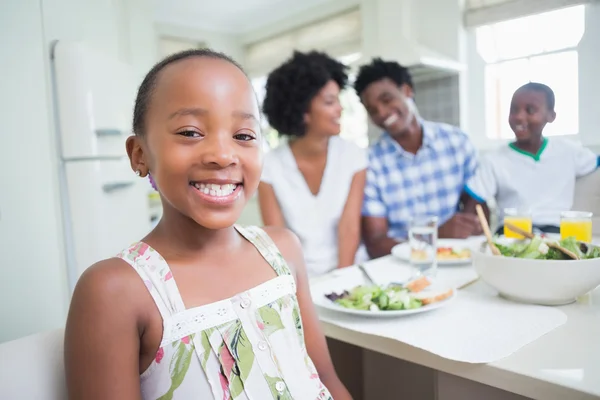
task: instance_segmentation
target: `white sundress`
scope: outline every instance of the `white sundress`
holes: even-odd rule
[[[264,400],[294,400],[333,399],[322,383],[306,350],[300,313],[296,297],[296,284],[284,259],[268,235],[260,227],[236,227],[239,233],[252,243],[275,271],[277,277],[233,297],[203,306],[186,309],[168,264],[160,254],[143,242],[137,242],[118,255],[137,271],[155,301],[163,320],[163,338],[154,360],[140,377],[143,400],[167,399]]]

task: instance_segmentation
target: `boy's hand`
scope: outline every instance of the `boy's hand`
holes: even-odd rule
[[[476,235],[480,235],[482,232],[482,227],[476,215],[468,213],[462,213],[460,212],[455,214],[445,223],[438,228],[438,236],[441,238],[451,238],[464,239]]]

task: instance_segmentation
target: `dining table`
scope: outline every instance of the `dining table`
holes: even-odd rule
[[[365,399],[468,400],[472,399],[505,400],[539,399],[548,400],[583,400],[600,399],[600,287],[583,295],[570,305],[548,307],[516,303],[501,298],[495,290],[480,279],[470,262],[463,265],[438,266],[435,281],[456,288],[456,297],[446,306],[427,313],[394,318],[371,318],[346,314],[322,306],[323,288],[330,286],[339,289],[361,279],[362,272],[355,266],[335,270],[326,275],[311,279],[311,288],[322,328],[326,336],[336,370],[355,400]],[[407,261],[391,255],[361,264],[374,279],[383,282],[406,279],[411,270]]]

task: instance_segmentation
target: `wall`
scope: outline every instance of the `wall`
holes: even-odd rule
[[[60,229],[60,210],[57,195],[56,165],[50,132],[51,122],[46,78],[47,54],[44,38],[41,4],[37,1],[14,0],[0,3],[0,47],[2,51],[0,69],[3,78],[0,84],[0,268],[2,278],[0,284],[0,342],[30,333],[59,326],[64,319],[67,305],[67,283],[60,237],[57,233]]]
[[[150,0],[105,1],[97,0],[83,2],[76,0],[13,0],[0,3],[0,47],[3,51],[0,68],[3,78],[0,93],[0,232],[0,268],[3,278],[0,282],[0,342],[37,332],[63,326],[68,308],[68,294],[57,172],[58,168],[49,74],[49,46],[56,39],[82,40],[99,50],[133,64],[141,75],[155,59],[155,37]]]
[[[576,137],[584,144],[594,149],[600,149],[600,114],[595,107],[600,89],[600,81],[597,77],[597,67],[600,63],[600,14],[600,3],[594,2],[586,6],[586,30],[583,38],[579,45],[579,74],[580,134]],[[465,127],[475,143],[481,149],[486,150],[494,147],[503,142],[488,139],[486,135],[485,102],[484,62],[477,52],[474,32],[470,31],[467,35],[467,47],[466,58],[468,65],[466,101],[468,105],[468,111]]]
[[[455,75],[421,82],[415,82],[415,102],[422,117],[427,120],[442,122],[457,126],[461,126],[461,114],[459,98],[460,80],[459,76]]]
[[[169,24],[160,23],[156,25],[156,34],[160,36],[176,38],[203,43],[207,46],[215,50],[225,53],[239,62],[243,64],[244,52],[241,40],[238,36],[230,34],[219,33]]]

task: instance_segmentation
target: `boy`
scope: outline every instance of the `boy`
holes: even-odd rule
[[[574,141],[560,138],[547,139],[543,135],[544,127],[555,120],[555,95],[551,88],[541,83],[530,82],[517,89],[512,98],[508,122],[515,135],[515,141],[506,146],[502,147],[482,158],[476,174],[467,184],[465,190],[472,198],[466,207],[470,209],[478,202],[484,203],[493,197],[497,204],[499,220],[498,234],[503,232],[504,210],[508,208],[531,211],[534,228],[546,233],[559,233],[560,213],[571,209],[572,205],[576,178],[589,174],[598,168],[599,158],[593,152]]]

